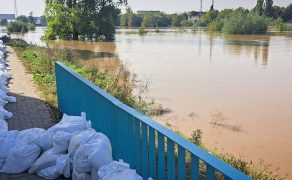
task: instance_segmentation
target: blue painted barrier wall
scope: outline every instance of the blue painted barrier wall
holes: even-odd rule
[[[188,179],[199,179],[199,162],[206,163],[206,179],[215,179],[215,173],[221,173],[225,179],[232,179],[237,180],[252,179],[239,171],[175,133],[151,119],[145,116],[128,106],[124,104],[95,85],[77,74],[60,62],[56,62],[55,65],[58,105],[61,112],[71,115],[80,115],[81,112],[86,112],[87,118],[91,120],[93,128],[97,131],[106,134],[109,138],[111,142],[113,150],[113,156],[116,160],[121,159],[130,164],[131,168],[136,170],[144,179],[151,177],[154,179],[177,179],[181,180]],[[191,168],[186,168],[188,164]]]

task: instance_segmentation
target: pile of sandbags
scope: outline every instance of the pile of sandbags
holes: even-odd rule
[[[9,78],[10,80],[10,75],[8,72],[8,70],[6,62],[6,56],[5,58],[6,52],[6,46],[4,45],[2,40],[0,40],[0,131],[8,131],[8,125],[6,121],[7,120],[11,118],[13,116],[12,113],[4,109],[5,104],[6,104],[9,102],[16,102],[16,98],[11,96],[8,96],[7,94],[8,90],[7,86]]]
[[[8,131],[5,133],[0,134],[0,172],[9,173],[20,173],[28,171],[30,173],[34,173],[46,179],[55,179],[62,175],[67,178],[72,177],[73,180],[88,180],[99,179],[110,180],[120,176],[123,177],[131,177],[130,179],[140,180],[142,178],[133,170],[129,169],[129,165],[121,162],[117,162],[128,168],[112,168],[112,164],[116,165],[112,157],[112,149],[110,141],[106,135],[97,132],[91,128],[91,122],[86,119],[86,114],[81,112],[81,116],[69,116],[64,114],[61,121],[47,130],[36,128],[27,129],[19,132],[17,131]],[[105,172],[108,174],[100,176],[99,169],[112,169]]]

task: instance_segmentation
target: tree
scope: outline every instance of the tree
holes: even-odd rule
[[[264,6],[265,4],[264,9],[264,15],[268,17],[272,17],[273,15],[273,0],[265,0],[265,2]]]
[[[264,11],[263,4],[264,4],[264,0],[257,0],[257,3],[254,9],[255,12],[260,15],[263,15]]]
[[[175,27],[179,27],[180,25],[181,20],[182,20],[181,16],[176,13],[174,14],[172,14],[171,17],[171,25]]]
[[[28,18],[26,16],[22,15],[20,17],[19,15],[16,19],[16,21],[18,21],[22,22],[26,24],[28,23]]]
[[[120,13],[120,10],[117,8],[122,4],[126,4],[126,0],[62,0],[46,0],[46,17],[48,25],[46,36],[48,38],[53,38],[53,40],[57,36],[62,39],[71,39],[77,40],[79,35],[86,36],[90,38],[97,36],[103,37],[107,40],[111,40],[114,39],[115,29],[115,25],[117,17]],[[64,22],[64,28],[59,26]]]
[[[35,24],[35,20],[33,16],[33,12],[30,12],[29,15],[28,19],[28,23]]]
[[[282,18],[283,20],[284,11],[285,13],[285,8],[283,7],[277,6],[273,6],[273,13],[272,17],[275,19]]]
[[[283,20],[286,22],[292,19],[292,3],[286,7],[285,10],[284,14],[283,15]]]

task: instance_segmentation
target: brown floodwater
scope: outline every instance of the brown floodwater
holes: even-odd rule
[[[149,96],[172,111],[154,119],[165,125],[167,123],[170,128],[180,131],[189,136],[193,130],[201,129],[203,133],[203,142],[207,147],[221,152],[230,153],[255,162],[263,160],[267,164],[272,163],[274,168],[279,167],[282,174],[289,171],[292,173],[292,46],[292,33],[261,35],[224,35],[219,33],[209,34],[199,30],[197,31],[164,30],[158,33],[150,32],[145,36],[141,36],[128,30],[119,30],[115,42],[54,41],[48,44],[53,47],[77,49],[84,65],[95,66],[99,68],[114,69],[122,63],[128,65],[131,71],[137,74],[139,78],[150,82],[150,89]],[[34,43],[41,44],[39,38],[44,29],[38,29],[35,33],[26,34],[24,38]]]

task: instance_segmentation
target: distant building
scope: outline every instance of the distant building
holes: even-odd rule
[[[140,14],[151,13],[160,13],[160,11],[154,11],[148,10],[150,11],[144,10],[140,10],[136,12],[138,13],[136,14]]]
[[[193,23],[198,21],[199,20],[201,16],[205,14],[203,11],[202,13],[200,12],[192,11],[188,13],[188,21],[194,22]]]
[[[15,14],[0,14],[0,21],[5,20],[7,20],[9,22],[14,21],[16,19]]]

